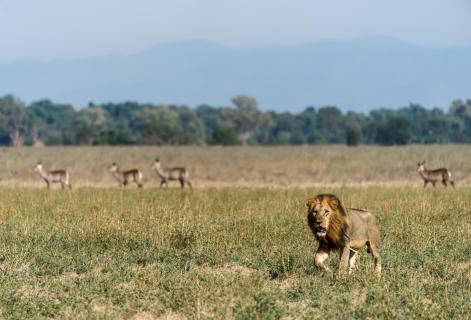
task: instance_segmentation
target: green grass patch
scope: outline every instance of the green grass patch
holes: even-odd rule
[[[168,315],[178,318],[252,319],[311,318],[422,318],[426,319],[467,318],[471,311],[471,188],[443,189],[423,189],[409,187],[294,189],[273,190],[265,189],[198,189],[191,191],[151,189],[138,190],[98,189],[78,189],[66,192],[25,189],[0,189],[0,317],[9,319],[30,318],[149,318]],[[340,279],[320,272],[313,266],[313,258],[317,245],[306,224],[305,200],[320,192],[334,192],[349,206],[367,209],[376,214],[382,233],[383,276],[379,281],[372,276],[372,259],[364,250],[359,255],[358,268],[352,276]],[[334,254],[329,262],[336,269],[339,257]]]

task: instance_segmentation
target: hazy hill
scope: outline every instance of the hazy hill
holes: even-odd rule
[[[81,107],[90,101],[99,102],[134,100],[142,102],[188,104],[193,106],[203,103],[218,105],[228,104],[231,97],[237,94],[248,94],[257,97],[263,109],[289,110],[298,111],[309,105],[337,104],[343,109],[363,111],[378,107],[399,107],[413,101],[428,106],[447,107],[453,98],[469,98],[471,85],[471,48],[451,48],[416,46],[386,38],[373,38],[364,40],[335,42],[329,41],[293,46],[270,46],[246,48],[230,48],[211,43],[195,41],[163,44],[138,54],[127,56],[108,56],[78,60],[56,60],[47,62],[25,61],[0,65],[0,95],[11,93],[27,101],[48,98],[58,102],[69,102]]]

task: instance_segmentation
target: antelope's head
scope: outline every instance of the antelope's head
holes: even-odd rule
[[[40,162],[38,162],[35,166],[33,170],[36,172],[40,173],[42,170],[42,163]]]
[[[152,166],[154,168],[159,168],[160,166],[160,159],[157,157],[154,162]]]
[[[317,238],[323,238],[326,236],[332,221],[332,217],[337,214],[344,212],[339,200],[336,196],[332,195],[325,194],[321,194],[311,199],[307,200],[306,204],[308,208],[308,215],[310,215],[309,220],[312,224],[311,228],[313,228]]]
[[[418,162],[417,165],[417,172],[424,172],[425,170],[425,166],[424,168],[425,162],[426,161],[421,161],[423,162]]]
[[[113,162],[111,166],[109,168],[109,172],[113,173],[118,172],[119,169],[117,163],[115,162]]]

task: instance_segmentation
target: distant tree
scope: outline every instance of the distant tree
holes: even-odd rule
[[[154,145],[163,145],[174,144],[177,134],[178,136],[178,131],[177,127],[162,121],[151,121],[153,122],[145,123],[142,135],[138,142],[141,144]]]
[[[84,121],[77,121],[74,125],[74,130],[73,128],[74,136],[74,143],[80,145],[91,145],[93,142],[94,134],[92,130],[88,124]]]
[[[46,139],[45,144],[51,146],[60,145],[64,144],[64,142],[62,136],[50,136]]]
[[[1,127],[9,136],[12,143],[15,147],[23,145],[26,122],[27,110],[25,106],[22,102],[10,95],[0,98],[0,123]]]
[[[248,96],[240,95],[233,98],[232,101],[236,107],[236,109],[232,109],[228,108],[224,109],[220,125],[221,126],[234,127],[239,134],[239,138],[244,146],[254,134],[259,130],[271,127],[272,123],[271,118],[268,114],[263,112],[258,109],[258,104],[254,98]]]
[[[361,132],[359,128],[357,127],[348,127],[346,131],[346,144],[349,146],[356,146],[360,144],[361,136]]]
[[[163,144],[193,145],[204,144],[304,144],[345,143],[352,145],[378,143],[384,145],[415,143],[471,143],[471,100],[454,100],[447,112],[437,108],[428,109],[418,104],[411,104],[405,107],[394,109],[375,109],[367,114],[354,112],[342,113],[337,106],[325,106],[320,108],[308,107],[300,113],[265,111],[259,109],[256,99],[249,96],[241,95],[232,98],[233,107],[202,105],[194,109],[185,106],[144,104],[133,102],[101,104],[90,103],[86,108],[77,110],[71,105],[57,104],[47,100],[33,102],[28,106],[11,96],[0,97],[0,145],[29,145],[43,140],[47,145],[94,144],[102,145],[133,144],[137,143],[158,145]]]
[[[270,144],[289,144],[294,134],[297,134],[297,136],[302,135],[301,130],[298,125],[297,118],[290,113],[286,112],[280,113],[271,112],[270,116],[272,119],[273,124],[270,131],[271,131]]]
[[[34,141],[41,139],[47,143],[45,144],[61,144],[65,142],[61,135],[70,132],[74,122],[76,121],[77,112],[72,105],[60,104],[56,104],[48,100],[41,100],[33,103],[28,108],[28,127],[29,133]]]
[[[98,106],[92,106],[87,108],[80,110],[78,114],[78,120],[86,123],[94,133],[97,133],[104,130],[108,128],[109,125],[108,120],[108,115],[106,111],[102,108]]]
[[[451,116],[458,118],[471,118],[471,100],[464,101],[464,100],[459,99],[457,100],[453,100],[451,104],[449,112]]]
[[[178,144],[203,144],[205,141],[206,133],[203,122],[199,119],[197,115],[194,111],[187,107],[179,107],[178,110],[178,127],[180,128],[180,132],[177,141]]]
[[[310,144],[315,143],[317,139],[317,135],[320,133],[316,125],[318,116],[316,111],[314,107],[307,107],[305,110],[296,116],[296,122],[299,123],[299,128],[295,129],[302,132],[302,133],[305,138],[305,142]],[[295,126],[298,127],[298,125]]]
[[[323,107],[318,110],[318,125],[320,128],[324,128],[330,131],[333,131],[337,129],[340,124],[342,120],[342,114],[340,110],[335,106],[325,106],[327,107]]]
[[[135,113],[144,107],[136,102],[125,102],[123,103],[112,103],[101,105],[101,106],[106,112],[108,116],[112,120],[114,127],[121,128],[128,128],[132,130],[133,125],[136,121]],[[90,106],[95,106],[92,102]],[[149,122],[152,119],[148,119]]]
[[[301,145],[305,143],[306,141],[305,137],[304,136],[301,132],[294,132],[291,136],[289,140],[290,144],[297,145]]]
[[[94,144],[99,145],[129,145],[134,143],[134,141],[130,131],[127,129],[115,129],[111,130],[101,131],[95,139]]]
[[[217,127],[214,131],[210,143],[216,145],[237,145],[241,144],[241,141],[240,141],[237,133],[234,128],[228,127]]]
[[[258,109],[258,104],[255,98],[254,98],[250,96],[243,95],[234,96],[231,100],[234,105],[240,110],[247,111],[245,112],[250,112],[257,111]]]
[[[345,130],[344,121],[342,113],[338,107],[334,106],[327,106],[319,108],[317,115],[316,128],[318,132],[316,133],[317,139],[317,143],[345,143]]]
[[[276,136],[275,144],[287,145],[290,143],[291,137],[292,136],[290,132],[288,131],[279,131]]]
[[[380,124],[377,128],[376,135],[376,143],[383,145],[403,145],[409,143],[412,137],[411,132],[411,123],[405,118],[400,118],[399,117],[390,119],[387,123]]]

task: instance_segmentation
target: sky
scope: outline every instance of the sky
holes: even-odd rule
[[[29,59],[38,60],[71,59],[114,54],[132,54],[166,42],[193,40],[206,40],[234,47],[298,44],[322,40],[346,40],[378,36],[391,37],[414,44],[441,46],[471,46],[471,0],[398,0],[390,1],[368,0],[241,0],[233,1],[209,0],[0,0],[0,63]]]

